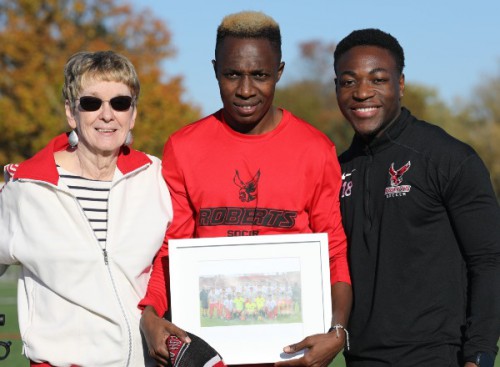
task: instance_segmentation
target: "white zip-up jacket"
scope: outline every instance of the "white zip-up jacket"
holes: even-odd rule
[[[66,135],[62,134],[51,141],[48,146],[33,157],[18,166],[11,180],[2,189],[0,196],[0,265],[21,264],[18,292],[18,311],[24,354],[34,362],[47,362],[54,366],[128,366],[133,367],[154,365],[143,348],[139,325],[141,312],[137,305],[145,294],[153,259],[162,244],[166,229],[172,219],[172,207],[169,193],[161,173],[161,163],[159,159],[125,147],[118,158],[117,167],[109,195],[108,225],[106,250],[108,259],[105,263],[104,253],[78,201],[59,179],[53,153],[67,147]]]

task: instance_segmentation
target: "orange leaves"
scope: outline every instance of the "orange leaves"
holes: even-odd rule
[[[10,0],[0,4],[0,69],[3,73],[0,82],[0,166],[10,162],[17,162],[31,156],[44,145],[56,134],[67,129],[61,92],[63,80],[63,68],[67,60],[73,53],[83,50],[97,50],[112,49],[129,57],[137,69],[142,87],[134,146],[160,156],[163,145],[169,134],[181,126],[200,117],[198,109],[182,101],[182,79],[166,80],[161,65],[165,58],[173,57],[175,50],[171,44],[171,33],[162,21],[155,18],[150,11],[134,12],[132,6],[113,0]]]

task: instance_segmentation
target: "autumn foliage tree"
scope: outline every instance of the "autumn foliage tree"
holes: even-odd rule
[[[500,62],[498,73],[487,77],[476,90],[474,98],[470,101],[456,100],[452,110],[440,97],[438,91],[423,84],[406,82],[402,105],[406,107],[417,117],[440,126],[450,134],[471,145],[480,154],[491,174],[492,181],[498,197],[500,197],[500,144],[497,143],[500,138],[500,108],[498,102],[500,98]],[[287,68],[285,72],[292,73],[292,81],[285,84],[279,84],[276,93],[276,104],[285,108],[319,128],[333,140],[339,153],[348,148],[352,138],[353,132],[349,124],[342,115],[337,105],[334,82],[333,53],[336,44],[313,40],[300,44],[300,70]]]
[[[350,146],[353,134],[353,130],[343,116],[337,104],[334,80],[335,76],[333,65],[333,53],[336,47],[335,43],[326,43],[322,41],[313,40],[299,44],[300,58],[300,72],[295,69],[286,72],[296,74],[291,77],[292,81],[284,85],[280,85],[276,93],[276,100],[278,104],[294,113],[312,124],[329,136],[336,144],[339,154]],[[451,115],[445,104],[440,100],[437,91],[423,85],[407,83],[402,104],[413,112],[416,116],[429,121],[449,121]]]
[[[73,53],[84,50],[93,51],[111,49],[128,57],[136,67],[141,84],[141,93],[139,101],[139,112],[134,131],[134,147],[157,155],[161,154],[163,145],[169,134],[181,126],[200,117],[200,110],[182,101],[183,88],[181,77],[167,78],[161,68],[161,61],[174,56],[175,50],[171,44],[171,35],[163,22],[152,15],[150,11],[135,12],[131,6],[111,0],[0,0],[0,165],[10,162],[16,162],[31,156],[48,142],[55,134],[68,130],[61,93],[64,64]]]
[[[497,196],[500,200],[500,143],[500,103],[500,61],[499,59],[496,73],[492,73],[484,77],[481,82],[474,90],[474,95],[471,100],[458,105],[464,105],[457,113],[455,123],[450,129],[455,134],[474,147],[485,163],[490,172],[491,178],[496,191]]]
[[[352,131],[350,127],[343,117],[337,105],[334,82],[333,60],[332,56],[336,44],[313,40],[299,44],[300,60],[299,66],[293,69],[285,68],[285,72],[292,74],[291,81],[284,85],[278,84],[275,96],[275,104],[287,109],[324,132],[334,142],[339,153],[346,149],[351,141]]]

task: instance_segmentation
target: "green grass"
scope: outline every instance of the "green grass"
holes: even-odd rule
[[[342,356],[340,352],[335,359],[332,362],[329,366],[330,367],[345,367],[345,361],[343,356]]]
[[[216,318],[218,317],[213,318],[201,316],[200,321],[202,327],[229,326],[254,325],[275,324],[294,323],[298,323],[302,321],[301,314],[294,314],[287,316],[280,316],[276,319],[269,319],[265,318],[257,319],[254,317],[249,317],[243,320],[237,318],[229,319],[231,320]]]
[[[0,327],[0,340],[5,342],[10,341],[12,342],[10,354],[6,359],[0,362],[0,366],[19,367],[29,367],[29,362],[22,354],[22,345],[19,333],[16,302],[17,288],[17,282],[14,281],[0,280],[0,313],[5,315],[5,325]],[[1,350],[0,352],[3,356],[4,350]]]
[[[21,354],[22,350],[22,345],[19,333],[16,305],[17,282],[7,279],[0,278],[0,313],[5,314],[5,325],[0,327],[0,340],[5,341],[9,340],[12,342],[10,355],[8,356],[6,360],[0,361],[0,366],[19,367],[29,367],[29,364],[26,358]],[[343,356],[339,354],[331,364],[329,367],[345,367],[345,362]],[[497,356],[495,363],[495,367],[500,367],[500,356]],[[3,278],[10,278],[6,276]]]

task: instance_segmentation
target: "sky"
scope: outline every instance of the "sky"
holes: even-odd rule
[[[337,43],[355,29],[375,27],[390,33],[398,39],[405,52],[405,76],[407,82],[423,84],[437,90],[439,96],[452,108],[455,103],[472,97],[475,89],[489,76],[500,75],[500,0],[494,0],[405,0],[356,0],[190,0],[133,0],[133,6],[138,12],[149,8],[153,17],[164,20],[172,36],[172,44],[177,51],[175,57],[165,61],[162,66],[167,77],[182,75],[185,92],[184,99],[199,106],[205,115],[217,111],[221,106],[220,97],[211,62],[214,56],[216,29],[225,15],[244,10],[262,11],[275,19],[281,25],[283,60],[286,64],[280,84],[292,80],[294,75],[299,73],[299,44],[306,41],[317,40],[327,43]]]

